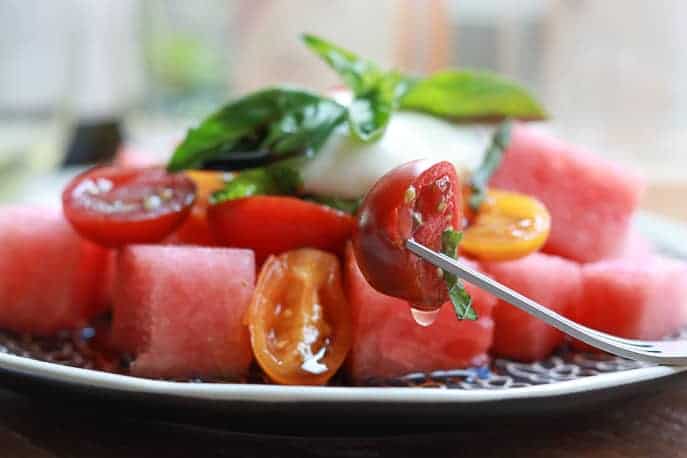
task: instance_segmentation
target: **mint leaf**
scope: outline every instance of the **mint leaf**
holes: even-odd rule
[[[409,88],[411,79],[395,71],[383,71],[377,65],[323,39],[315,36],[305,34],[303,39],[307,46],[330,65],[342,78],[347,86],[354,92],[354,98],[348,111],[348,122],[354,136],[364,142],[374,141],[382,136],[389,121],[393,111],[397,109],[401,98]]]
[[[214,193],[211,199],[212,204],[216,204],[230,200],[258,195],[292,195],[298,192],[302,186],[302,180],[299,169],[285,162],[284,164],[279,163],[266,167],[244,170],[225,185],[223,189]]]
[[[454,307],[454,310],[458,319],[477,320],[478,317],[472,305],[472,299],[465,289],[462,281],[454,275],[444,271],[444,277],[448,290],[450,299]],[[457,254],[458,246],[462,238],[462,233],[451,229],[446,229],[442,234],[442,254],[457,260]]]
[[[547,118],[547,114],[536,100],[523,87],[508,79],[489,72],[465,70],[446,70],[417,81],[407,92],[401,101],[400,108],[421,111],[458,121],[475,120],[497,120],[508,118],[531,120],[539,120]]]
[[[197,128],[190,129],[182,143],[177,147],[168,165],[169,171],[177,171],[190,168],[198,168],[206,161],[218,158],[231,158],[233,153],[244,154],[248,151],[261,151],[268,149],[268,154],[263,154],[263,161],[267,163],[289,154],[308,155],[318,150],[335,127],[345,121],[346,108],[332,100],[304,90],[282,87],[277,87],[254,92],[228,104],[201,122]]]
[[[478,211],[486,197],[488,183],[491,177],[501,163],[504,154],[510,142],[512,126],[512,122],[506,119],[497,129],[493,134],[492,141],[481,164],[471,177],[471,195],[469,200],[469,204],[473,211]]]

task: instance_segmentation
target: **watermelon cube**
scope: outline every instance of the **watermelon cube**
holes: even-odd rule
[[[248,328],[241,322],[251,298],[255,281],[255,264],[252,250],[151,245],[132,245],[121,250],[118,255],[116,284],[114,290],[112,339],[115,346],[121,351],[133,354],[135,358],[131,366],[131,374],[140,376],[166,378],[220,377],[233,379],[246,374],[252,359]]]
[[[629,227],[632,213],[637,208],[644,186],[640,177],[579,147],[567,144],[550,136],[523,125],[517,125],[513,131],[511,143],[500,166],[490,182],[492,186],[531,195],[541,200],[550,211],[552,218],[551,234],[543,251],[582,262],[597,261],[617,252],[622,244]]]
[[[483,270],[498,281],[522,294],[563,315],[570,315],[581,293],[582,276],[579,264],[553,255],[535,253],[519,260],[504,262],[491,262],[482,264]],[[526,313],[503,301],[499,300],[493,312],[494,327],[494,341],[492,352],[498,355],[522,361],[533,361],[546,357],[564,341],[564,334],[535,317]]]
[[[84,325],[95,315],[107,309],[105,282],[110,252],[79,237],[57,209],[5,206],[0,209],[0,328],[40,335],[50,335],[60,330],[77,328]]]
[[[403,375],[411,372],[461,368],[483,364],[487,361],[486,353],[492,341],[493,323],[491,317],[491,310],[496,301],[495,297],[468,285],[479,317],[478,321],[458,321],[450,303],[444,304],[434,324],[427,327],[420,326],[411,317],[409,305],[406,301],[380,293],[370,286],[360,271],[352,251],[348,249],[345,274],[347,295],[353,314],[353,342],[347,365],[350,378],[357,383],[364,383],[372,379],[384,379]]]
[[[605,261],[582,266],[583,294],[574,310],[574,318],[581,323],[595,329],[623,337],[646,339],[659,339],[669,335],[687,324],[687,263],[659,256],[655,256],[642,262],[624,259]],[[588,349],[586,345],[576,341],[576,347]]]

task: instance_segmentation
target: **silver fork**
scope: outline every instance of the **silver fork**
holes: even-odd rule
[[[449,257],[434,251],[411,239],[406,241],[406,246],[411,252],[437,267],[458,277],[484,290],[522,310],[540,319],[563,332],[594,347],[615,355],[638,361],[666,365],[687,365],[687,341],[683,340],[669,341],[649,341],[628,339],[622,338],[601,332],[582,325],[563,316],[503,285],[489,277]]]

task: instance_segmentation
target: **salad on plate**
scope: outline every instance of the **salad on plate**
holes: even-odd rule
[[[125,150],[114,163],[95,167],[74,178],[62,193],[62,210],[9,205],[0,209],[0,327],[4,341],[58,342],[62,349],[28,352],[29,356],[134,376],[182,381],[261,382],[293,385],[366,384],[419,372],[486,367],[494,356],[527,362],[543,359],[562,347],[591,351],[584,344],[566,339],[559,331],[418,258],[405,248],[408,238],[462,261],[554,310],[592,328],[629,338],[663,338],[687,324],[687,264],[660,256],[630,224],[645,186],[640,175],[551,135],[537,123],[549,116],[526,89],[502,76],[480,71],[447,69],[428,76],[409,75],[380,66],[319,37],[303,35],[305,46],[340,75],[344,85],[323,93],[287,86],[268,87],[232,100],[190,129],[164,164],[141,165],[142,157]]]

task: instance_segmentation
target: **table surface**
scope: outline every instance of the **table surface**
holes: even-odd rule
[[[687,385],[670,387],[661,393],[614,406],[608,409],[572,416],[558,416],[539,419],[523,419],[507,424],[482,425],[473,427],[444,425],[416,430],[395,426],[395,433],[382,434],[384,427],[357,431],[355,426],[343,425],[335,430],[346,432],[333,435],[313,435],[313,425],[293,425],[289,435],[261,434],[258,426],[239,433],[242,427],[203,428],[155,422],[88,411],[88,407],[74,414],[70,405],[52,406],[0,390],[0,456],[9,458],[100,457],[147,457],[155,455],[170,457],[210,456],[216,457],[265,456],[335,457],[422,456],[485,456],[570,457],[687,456]],[[687,222],[687,205],[682,202],[687,192],[687,186],[655,186],[648,189],[642,207]]]

